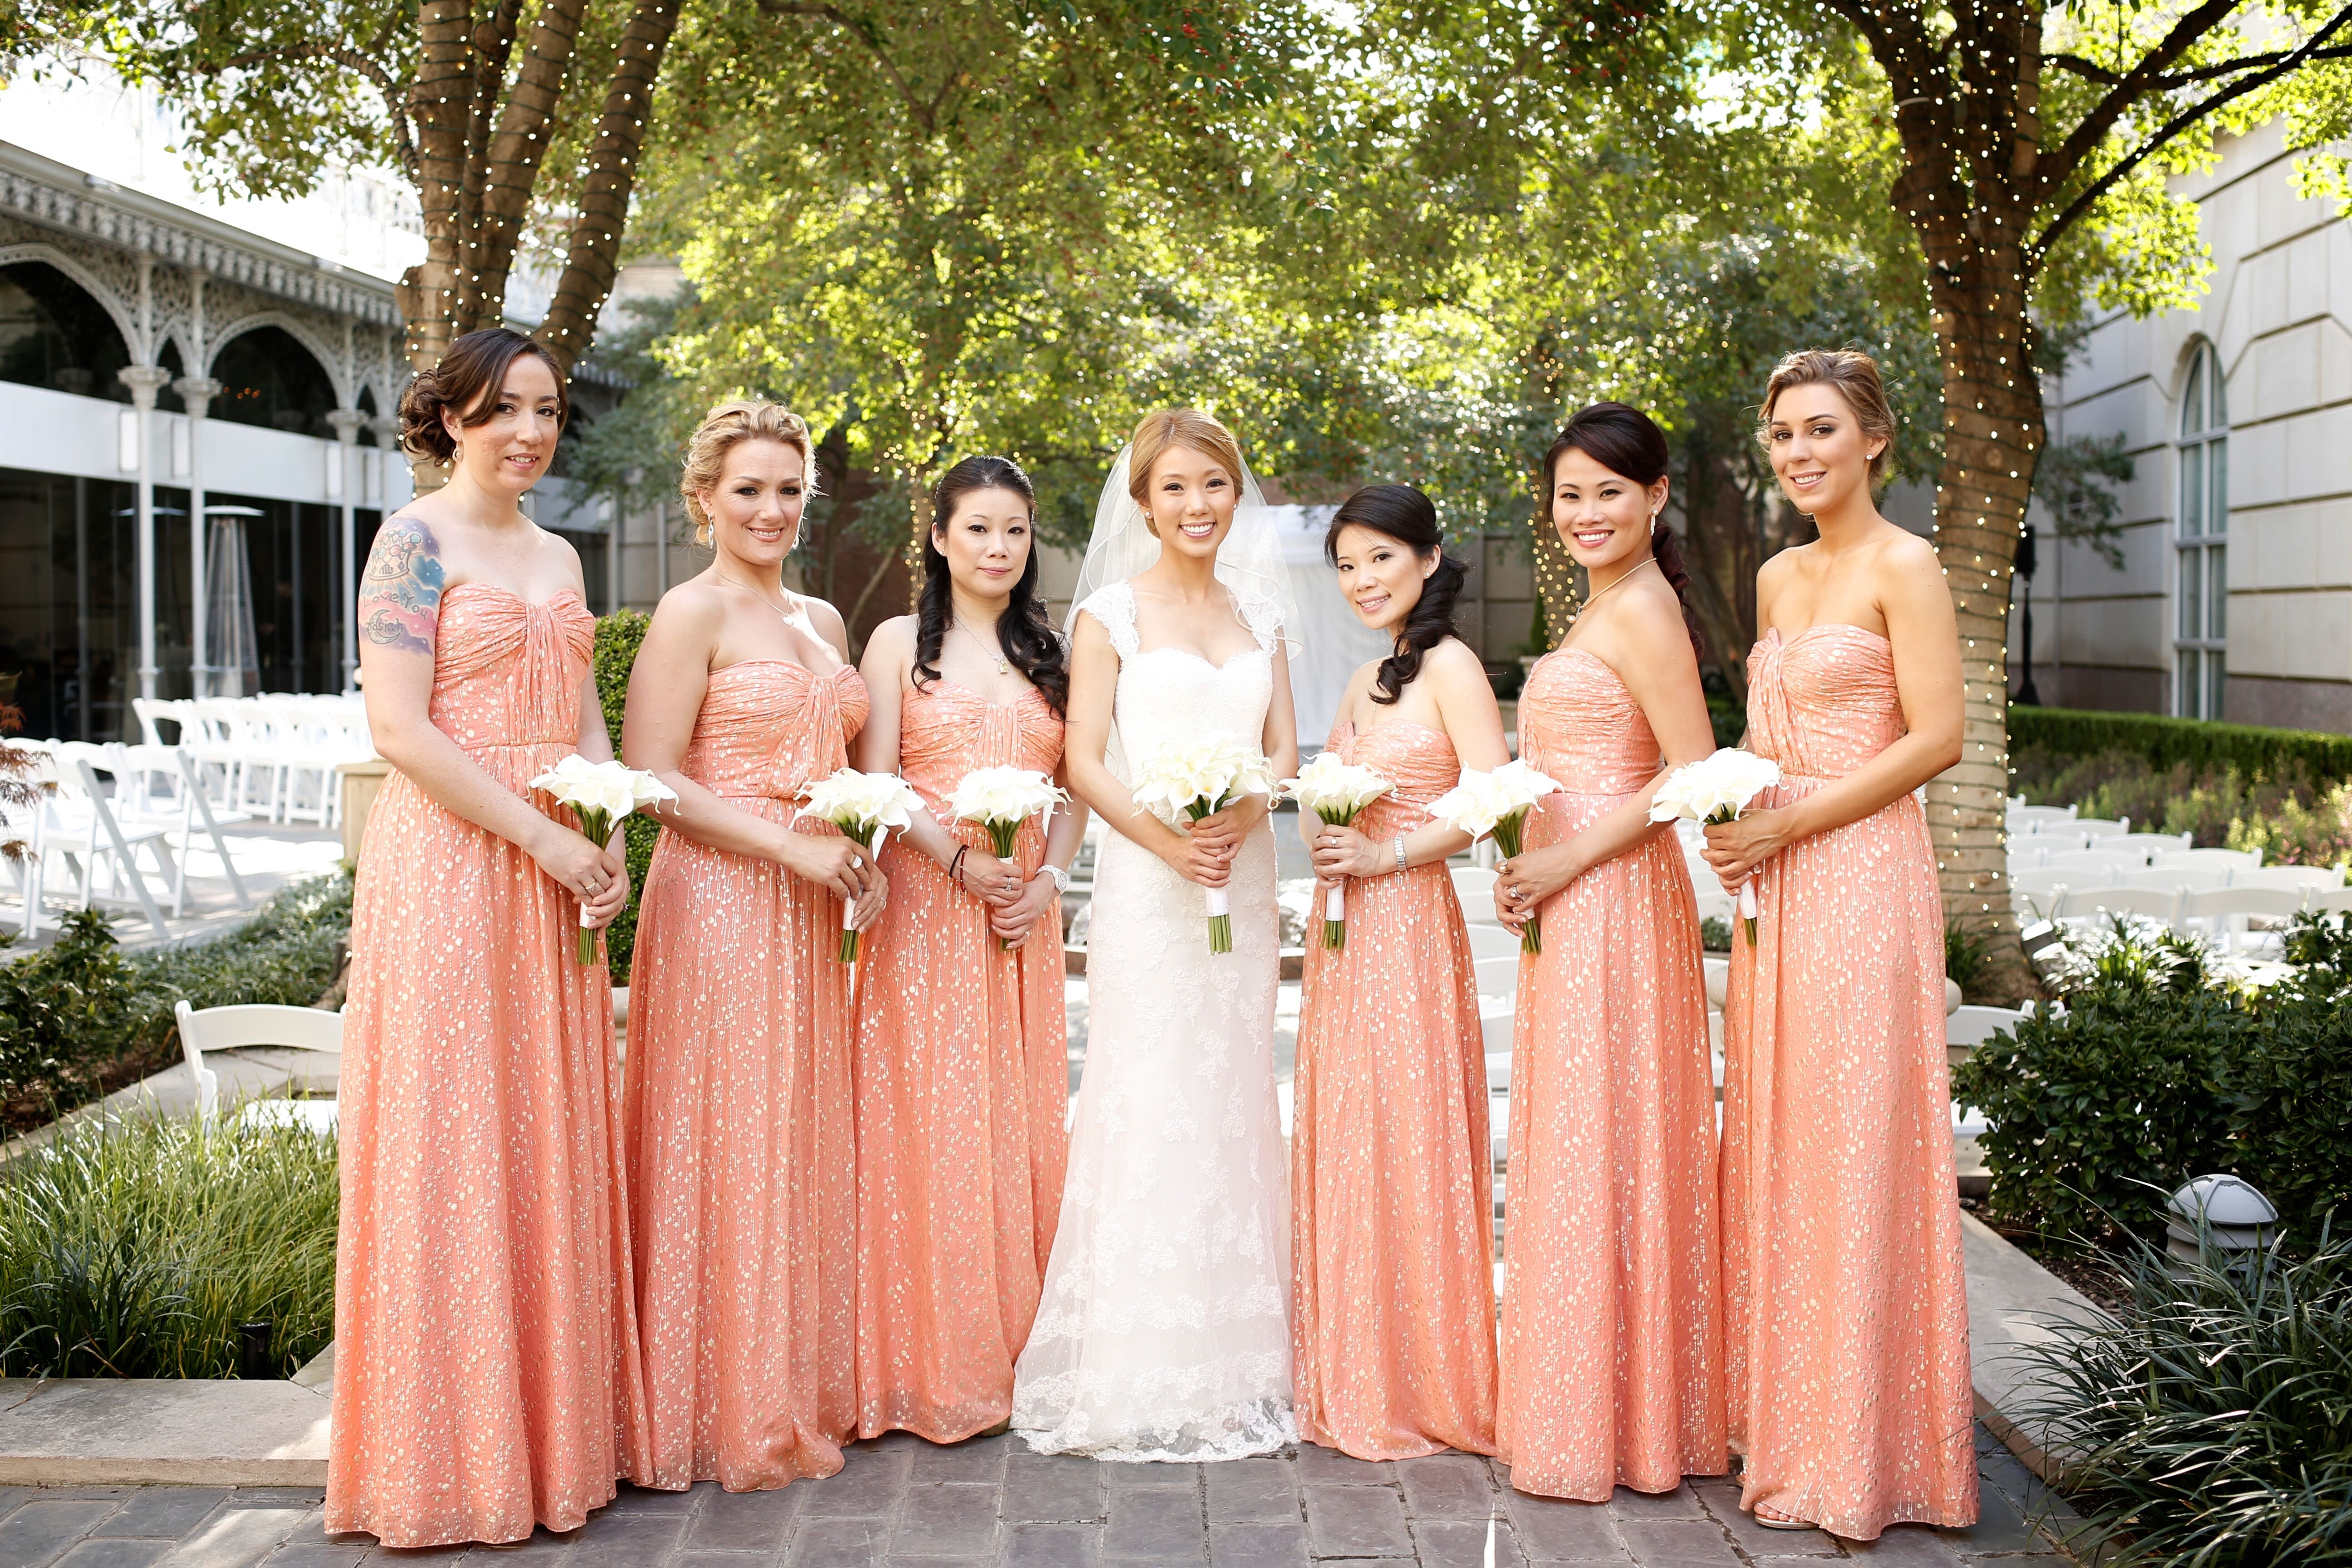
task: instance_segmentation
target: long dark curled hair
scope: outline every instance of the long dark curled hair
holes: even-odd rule
[[[1034,491],[1031,480],[1016,462],[999,456],[973,456],[959,460],[939,480],[933,491],[933,526],[922,541],[924,580],[919,602],[916,651],[911,674],[919,689],[941,679],[938,665],[952,612],[950,568],[934,536],[950,527],[958,500],[982,489],[1002,489],[1020,495],[1032,511],[1031,551],[997,625],[998,641],[1004,656],[1040,692],[1057,714],[1066,712],[1068,677],[1066,650],[1036,591],[1041,566],[1034,526]]]
[[[1570,450],[1580,450],[1603,468],[1645,489],[1667,476],[1671,455],[1664,434],[1648,415],[1622,402],[1600,402],[1581,409],[1570,419],[1546,454],[1539,487],[1548,522],[1559,458]],[[1695,653],[1703,661],[1706,656],[1706,643],[1691,607],[1690,574],[1677,535],[1661,516],[1654,523],[1651,543],[1654,560],[1675,593]]]
[[[1420,597],[1394,636],[1394,652],[1379,666],[1371,696],[1375,704],[1394,704],[1420,673],[1424,653],[1454,634],[1454,602],[1466,579],[1467,563],[1444,553],[1444,538],[1432,500],[1417,488],[1399,482],[1367,487],[1353,493],[1338,508],[1326,533],[1326,561],[1336,567],[1338,538],[1344,528],[1358,526],[1393,540],[1424,561],[1435,553],[1439,564],[1423,581]]]

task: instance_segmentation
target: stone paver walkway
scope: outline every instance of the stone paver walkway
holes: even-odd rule
[[[682,1494],[628,1490],[580,1531],[508,1547],[389,1552],[363,1537],[326,1537],[317,1490],[211,1488],[22,1489],[0,1494],[0,1568],[343,1568],[364,1562],[552,1563],[576,1568],[753,1568],[757,1565],[992,1564],[1078,1568],[1131,1561],[1246,1568],[1365,1560],[1481,1568],[1491,1534],[1496,1568],[1526,1562],[1711,1568],[1856,1557],[1890,1568],[2063,1568],[2067,1562],[2038,1524],[2063,1533],[2080,1523],[1979,1428],[1984,1520],[1967,1532],[1896,1528],[1871,1546],[1761,1529],[1738,1511],[1734,1484],[1702,1480],[1663,1498],[1620,1491],[1607,1506],[1542,1501],[1509,1491],[1501,1467],[1457,1454],[1386,1465],[1363,1464],[1314,1447],[1277,1458],[1202,1466],[1121,1465],[1034,1456],[1009,1438],[939,1448],[901,1436],[856,1446],[840,1475],[770,1492],[730,1495],[709,1484]]]

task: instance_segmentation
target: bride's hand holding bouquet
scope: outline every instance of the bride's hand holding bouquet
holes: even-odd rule
[[[1213,737],[1161,746],[1137,767],[1129,789],[1135,805],[1172,827],[1188,821],[1190,832],[1180,831],[1180,842],[1165,858],[1175,870],[1205,889],[1211,952],[1232,952],[1229,883],[1232,861],[1244,837],[1265,817],[1275,785],[1271,766],[1255,749],[1227,738]]]

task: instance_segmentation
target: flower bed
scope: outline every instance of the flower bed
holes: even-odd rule
[[[338,1196],[335,1145],[331,1138],[298,1128],[242,1126],[234,1121],[139,1121],[79,1126],[0,1165],[0,1373],[11,1375],[219,1378],[238,1375],[244,1323],[268,1323],[270,1369],[282,1377],[319,1352],[331,1338]]]

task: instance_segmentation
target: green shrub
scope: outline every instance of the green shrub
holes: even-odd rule
[[[2088,816],[2129,817],[2136,827],[2174,834],[2188,832],[2198,846],[2260,849],[2271,863],[2334,866],[2352,858],[2352,785],[2320,784],[2303,762],[2290,759],[2267,771],[2247,772],[2233,764],[2196,766],[2184,762],[2154,770],[2136,752],[2113,749],[2082,756],[2028,750],[2016,753],[2013,784],[2031,803],[2076,805]]]
[[[173,1004],[183,996],[196,1007],[247,1003],[311,1004],[331,985],[349,933],[352,879],[341,870],[284,888],[239,929],[214,942],[125,956],[101,917],[92,910],[68,917],[57,943],[0,967],[0,1117],[16,1128],[36,1125],[100,1094],[108,1078],[139,1077],[168,1062],[175,1049]]]
[[[2231,1168],[2231,1108],[2224,1083],[2231,1064],[2247,1051],[2260,1026],[2239,998],[2205,985],[2197,966],[2160,943],[2117,940],[2102,953],[2087,984],[2066,996],[2063,1013],[2038,1012],[1979,1046],[1952,1076],[1952,1097],[1981,1110],[1990,1126],[1979,1139],[1990,1177],[1990,1212],[2006,1222],[2036,1225],[2053,1236],[2098,1237],[2116,1221],[2134,1227],[2155,1225],[2150,1184],[2168,1192],[2198,1173]]]
[[[2127,1310],[2061,1325],[2053,1335],[2020,1348],[2043,1394],[2023,1420],[2067,1458],[2072,1503],[2099,1531],[2126,1539],[2121,1562],[2234,1568],[2352,1564],[2352,1247],[2325,1235],[2305,1258],[2242,1273],[2196,1267],[2186,1282],[2174,1277],[2161,1250],[2138,1243],[2117,1259],[2131,1296]]]
[[[1948,979],[1960,987],[1964,1001],[1974,1003],[1983,994],[1991,975],[1993,964],[1993,930],[1990,925],[1969,921],[1948,920],[1945,930],[1945,973]]]
[[[2271,774],[2298,763],[2315,780],[2333,783],[2352,777],[2352,737],[2141,714],[2017,706],[2009,709],[2009,733],[2012,753],[2029,750],[2063,756],[2083,756],[2111,750],[2135,753],[2147,768],[2161,771],[2184,763],[2193,768],[2234,767],[2246,775]]]
[[[642,612],[624,610],[598,618],[593,653],[593,665],[607,730],[616,754],[620,747],[628,684],[635,658],[651,619]],[[606,931],[606,943],[612,983],[617,986],[629,984],[639,903],[659,832],[658,824],[644,815],[628,817],[624,829],[626,863],[632,889],[628,905]]]
[[[253,1128],[232,1121],[141,1120],[74,1129],[0,1165],[0,1373],[7,1375],[228,1377],[238,1372],[238,1324],[268,1321],[275,1368],[283,1376],[320,1352],[332,1336],[338,1187],[334,1141],[298,1128]]]
[[[1702,950],[1708,952],[1729,953],[1732,946],[1732,934],[1730,922],[1721,917],[1707,917],[1701,921]]]
[[[2294,977],[2260,995],[2253,1004],[2262,1025],[2244,1057],[2231,1065],[2229,1081],[2237,1171],[2273,1200],[2289,1231],[2289,1245],[2301,1245],[2321,1231],[2332,1212],[2352,1226],[2352,917],[2305,915],[2286,933],[2286,957],[2303,967]]]

